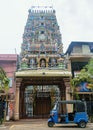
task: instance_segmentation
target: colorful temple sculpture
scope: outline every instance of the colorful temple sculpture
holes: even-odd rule
[[[32,7],[29,11],[29,13],[26,25],[24,31],[23,38],[23,42],[21,48],[21,67],[22,69],[26,68],[30,68],[49,67],[54,67],[58,66],[58,59],[62,56],[63,52],[63,46],[61,38],[61,36],[59,28],[56,17],[55,12],[52,7],[43,7],[43,11],[41,7]]]

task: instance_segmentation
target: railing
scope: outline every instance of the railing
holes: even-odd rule
[[[70,56],[93,56],[93,53],[71,53]]]
[[[29,64],[28,68],[26,65],[26,67],[22,67],[18,66],[18,70],[36,70],[41,69],[54,70],[66,70],[67,69],[65,64],[63,65],[59,65],[53,66],[51,65],[47,67],[38,67],[37,64]]]

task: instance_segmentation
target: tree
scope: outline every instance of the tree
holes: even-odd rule
[[[91,58],[89,62],[85,67],[85,68],[90,75],[93,76],[93,58]]]
[[[0,69],[0,90],[4,90],[2,91],[7,92],[9,88],[9,79],[7,77],[5,72],[2,68],[1,66]]]
[[[8,89],[9,89],[9,79],[7,78],[5,71],[2,69],[2,67],[0,67],[0,124],[2,124],[3,121],[3,122],[5,117],[6,117],[6,114],[8,110],[8,107],[7,107],[7,109],[5,110],[5,102],[8,104],[8,102],[7,103]],[[6,101],[4,100],[4,97],[6,97]],[[4,110],[6,111],[4,112]],[[8,105],[7,106],[8,106]]]
[[[86,82],[90,83],[90,85],[93,89],[93,78],[92,80],[93,74],[93,59],[90,59],[90,60],[86,66],[84,66],[84,67],[80,72],[80,73],[76,75],[77,76],[72,79],[71,80],[71,85],[73,89],[78,86],[81,82]]]

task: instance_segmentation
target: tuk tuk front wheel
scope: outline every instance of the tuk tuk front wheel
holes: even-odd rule
[[[51,127],[53,127],[54,124],[51,120],[49,123],[48,121],[48,126]]]
[[[78,125],[80,128],[85,128],[86,126],[86,122],[84,121],[80,121]]]

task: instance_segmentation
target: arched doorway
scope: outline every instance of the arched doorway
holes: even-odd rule
[[[56,100],[60,99],[60,91],[58,85],[29,85],[28,87],[27,85],[21,93],[22,96],[23,94],[23,98],[21,95],[22,100],[21,98],[21,107],[20,111],[21,113],[21,118],[45,118],[49,116],[50,111],[52,108]],[[23,115],[22,113],[23,111]]]

